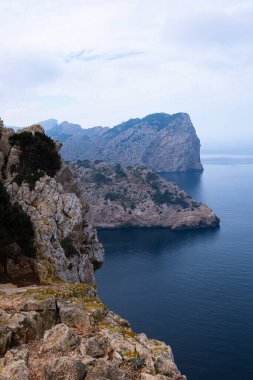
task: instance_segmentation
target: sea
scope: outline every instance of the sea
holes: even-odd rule
[[[109,308],[129,321],[136,332],[144,332],[149,338],[156,338],[169,344],[172,348],[176,364],[182,373],[186,375],[188,380],[253,380],[253,155],[242,155],[211,154],[202,156],[204,172],[180,173],[162,173],[163,177],[177,184],[198,201],[205,202],[221,219],[220,229],[173,232],[166,229],[136,229],[98,230],[99,237],[105,248],[105,262],[102,268],[96,272],[96,277],[99,294],[103,301]]]

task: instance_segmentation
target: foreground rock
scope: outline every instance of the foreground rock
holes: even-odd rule
[[[0,362],[0,380],[84,380],[130,380],[134,379],[153,380],[182,380],[186,378],[180,374],[175,364],[170,347],[160,341],[149,339],[143,334],[135,334],[131,329],[128,322],[108,310],[97,297],[95,288],[89,285],[73,284],[64,284],[39,287],[34,287],[6,290],[0,294],[0,305],[1,311],[0,318],[1,326],[5,326],[5,330],[2,329],[0,339],[0,350],[2,358]],[[68,315],[76,317],[71,320]]]
[[[90,205],[90,214],[92,222],[96,227],[110,228],[134,226],[135,227],[165,227],[175,230],[217,227],[219,223],[219,219],[212,210],[205,205],[195,201],[174,184],[162,178],[146,167],[138,165],[122,169],[120,165],[113,166],[103,161],[96,161],[92,163],[86,160],[82,161],[78,160],[74,165],[79,180],[82,186],[82,190],[83,196]]]

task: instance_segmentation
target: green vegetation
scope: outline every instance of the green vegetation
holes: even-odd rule
[[[60,168],[61,166],[61,159],[56,149],[54,141],[50,137],[38,132],[33,133],[25,131],[21,133],[16,133],[9,138],[9,141],[12,146],[17,146],[21,149],[20,161],[19,165],[15,169],[17,172],[15,179],[19,186],[24,181],[28,183],[31,189],[33,189],[37,180],[46,174],[53,177]]]
[[[72,257],[79,254],[73,243],[73,240],[69,237],[65,237],[65,238],[61,240],[61,245],[64,251],[65,255],[67,258]]]
[[[140,370],[144,367],[145,363],[145,357],[140,355],[136,350],[134,357],[133,355],[133,357],[130,361],[132,366],[135,370]]]
[[[174,201],[174,203],[179,205],[183,208],[186,208],[190,205],[189,204],[185,198],[181,196],[177,196]]]
[[[103,173],[99,172],[96,172],[93,177],[94,181],[98,184],[100,185],[107,184],[111,183],[111,178],[106,177]]]
[[[159,191],[161,190],[156,190],[152,197],[153,201],[157,203],[158,204],[169,204],[173,203],[172,193],[171,193],[168,189],[163,192]]]
[[[76,162],[78,168],[82,167],[86,168],[90,168],[91,166],[91,161],[87,159],[85,160],[78,160],[77,163]]]
[[[156,181],[160,178],[159,177],[156,173],[152,172],[148,172],[146,176],[146,178],[147,182],[151,182]]]
[[[107,200],[113,201],[120,200],[121,198],[121,194],[117,193],[109,192],[108,191],[105,195],[104,199]]]
[[[12,205],[8,194],[5,189],[3,184],[0,180],[0,257],[2,260],[11,255],[11,244],[16,243],[21,248],[23,253],[28,256],[32,257],[35,253],[35,249],[33,245],[34,233],[33,226],[30,217],[26,214],[18,203]]]
[[[160,190],[160,183],[155,181],[156,182],[153,182],[150,184],[153,189],[156,190]]]
[[[109,200],[113,202],[114,202],[118,201],[121,206],[126,210],[127,208],[131,208],[131,210],[134,210],[136,207],[136,205],[134,201],[127,193],[127,189],[125,187],[124,189],[120,189],[117,193],[115,192],[107,192],[104,197],[105,201]]]
[[[117,179],[119,179],[126,178],[127,176],[123,169],[122,168],[120,164],[116,164],[115,169],[115,171]]]
[[[168,204],[166,205],[175,204],[179,205],[183,208],[187,208],[189,205],[188,201],[181,195],[176,195],[170,192],[168,189],[163,192],[161,192],[158,188],[152,196],[153,201],[158,204]]]

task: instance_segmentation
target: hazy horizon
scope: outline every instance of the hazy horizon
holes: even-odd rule
[[[216,0],[203,2],[199,0],[180,0],[176,2],[169,0],[148,1],[138,0],[109,0],[105,2],[101,0],[71,1],[64,0],[37,2],[33,0],[11,0],[7,2],[0,1],[1,20],[0,33],[1,50],[0,75],[0,114],[6,125],[30,125],[36,120],[43,120],[54,117],[60,121],[65,120],[79,124],[85,128],[99,125],[111,127],[129,119],[159,112],[171,113],[184,112],[189,114],[202,144],[202,149],[244,149],[251,150],[253,146],[252,76],[253,72],[252,48],[253,24],[253,2],[248,0]]]

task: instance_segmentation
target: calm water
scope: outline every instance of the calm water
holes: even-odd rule
[[[207,203],[221,217],[221,228],[216,230],[173,233],[164,229],[142,230],[135,229],[99,231],[99,236],[106,249],[106,260],[104,266],[96,273],[100,296],[109,307],[129,320],[136,331],[144,332],[150,337],[159,338],[172,346],[176,362],[181,371],[186,374],[189,380],[211,380],[215,379],[232,380],[253,380],[253,157],[207,157],[202,158],[206,169],[202,174],[195,173],[167,176],[187,191],[198,200]]]

